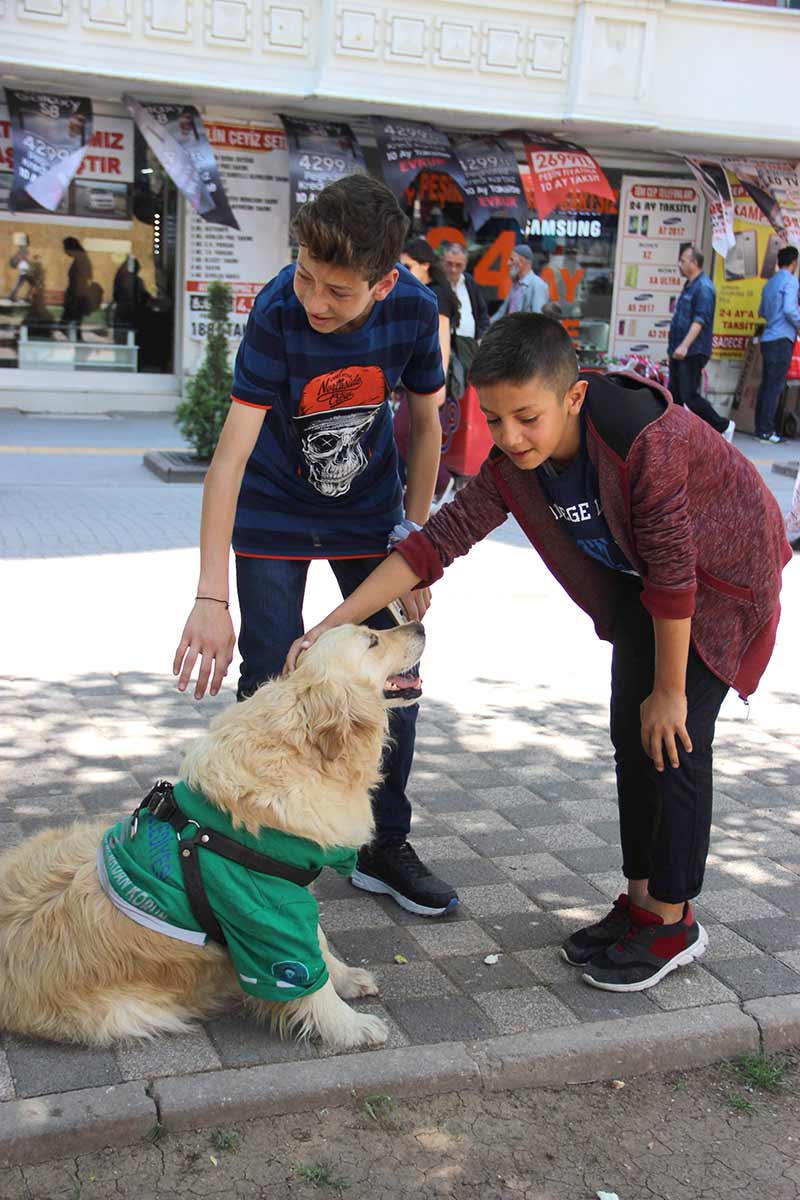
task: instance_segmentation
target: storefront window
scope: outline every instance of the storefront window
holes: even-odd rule
[[[618,213],[616,201],[576,192],[566,206],[540,219],[535,212],[527,168],[520,166],[520,175],[531,205],[531,215],[523,237],[534,253],[534,268],[549,285],[551,300],[558,305],[563,323],[574,340],[581,365],[597,364],[608,349],[611,320]],[[469,269],[485,292],[490,311],[495,311],[510,288],[507,262],[510,251],[521,238],[516,223],[501,219],[491,219],[475,234],[466,228],[460,191],[450,176],[436,173],[422,173],[416,186],[406,194],[406,205],[416,230],[438,244],[440,238],[454,235],[467,244]],[[606,175],[618,196],[621,173],[607,170]]]
[[[116,371],[170,373],[173,368],[176,222],[176,190],[128,118],[95,116],[93,137],[79,172],[66,191],[56,213],[48,212],[30,198],[12,214],[8,207],[13,163],[7,110],[0,108],[0,366],[7,368],[96,372]]]

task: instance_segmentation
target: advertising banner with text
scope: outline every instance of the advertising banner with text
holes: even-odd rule
[[[295,118],[279,114],[286,132],[289,158],[290,200],[290,219],[294,218],[298,210],[330,183],[353,174],[366,174],[366,167],[358,141],[348,125],[341,122]]]
[[[278,128],[210,122],[205,127],[214,151],[222,181],[238,227],[226,229],[208,225],[195,211],[189,211],[185,229],[184,365],[190,372],[199,365],[206,328],[208,282],[216,280],[229,284],[232,290],[232,308],[227,332],[231,351],[235,353],[254,301],[263,286],[289,262],[289,215],[288,160],[284,130]]]
[[[688,244],[697,244],[701,238],[704,218],[704,196],[698,183],[672,178],[624,177],[619,202],[619,226],[614,283],[610,352],[616,359],[631,353],[645,356],[656,362],[665,359],[672,314],[684,281],[678,271],[678,261],[682,248]]]
[[[744,357],[748,340],[755,332],[763,286],[776,269],[778,251],[785,242],[744,186],[734,178],[733,185],[734,220],[734,244],[726,257],[716,256],[713,278],[717,294],[712,353],[713,358],[740,362]]]
[[[57,210],[66,190],[79,169],[89,146],[92,133],[92,104],[90,98],[10,89],[4,89],[10,117],[10,129],[13,152],[13,176],[8,204],[11,212],[31,208],[30,198],[47,211]]]
[[[133,117],[140,132],[150,148],[194,210],[208,223],[238,228],[227,200],[214,155],[208,140],[201,116],[195,106],[174,104],[140,103],[130,96],[124,96],[123,100]]]

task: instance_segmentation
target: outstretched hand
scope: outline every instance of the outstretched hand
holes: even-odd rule
[[[196,662],[200,656],[200,667],[194,693],[195,699],[202,699],[210,682],[209,694],[213,696],[217,694],[233,658],[235,643],[235,634],[230,614],[222,605],[200,601],[196,602],[185,625],[173,662],[173,675],[179,675],[177,687],[181,691],[186,691]]]

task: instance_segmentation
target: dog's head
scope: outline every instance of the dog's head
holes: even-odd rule
[[[385,722],[385,709],[403,703],[392,696],[391,677],[401,675],[418,661],[424,647],[425,633],[421,623],[410,623],[387,631],[372,630],[364,626],[344,625],[325,632],[300,658],[293,676],[300,703],[306,708],[313,737],[325,758],[334,759],[346,752],[348,742],[378,725],[383,729]]]

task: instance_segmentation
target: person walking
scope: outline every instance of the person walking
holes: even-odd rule
[[[777,444],[783,440],[775,429],[775,418],[779,399],[785,385],[796,337],[800,327],[800,308],[798,304],[798,260],[800,253],[795,246],[787,246],[778,252],[776,273],[764,285],[758,316],[766,321],[766,326],[760,340],[762,363],[762,378],[757,397],[755,420],[755,433],[762,440]]]
[[[735,422],[720,416],[700,391],[702,372],[711,355],[713,326],[716,300],[716,294],[713,284],[703,270],[704,256],[698,249],[690,245],[681,252],[678,263],[679,271],[686,281],[677,301],[670,327],[668,345],[669,369],[669,390],[675,403],[687,407],[731,442],[735,431]]]
[[[492,318],[493,323],[506,315],[515,312],[540,313],[545,304],[550,301],[550,291],[548,286],[533,269],[533,251],[524,243],[516,246],[510,255],[508,265],[512,281],[512,286],[506,298]]]
[[[447,243],[443,249],[443,267],[448,280],[455,293],[460,305],[459,319],[455,331],[456,336],[463,339],[469,339],[477,343],[489,327],[490,321],[487,305],[482,290],[473,277],[466,269],[468,259],[466,249],[461,243]]]
[[[68,272],[67,286],[64,293],[61,320],[62,325],[67,326],[70,332],[75,331],[76,341],[82,341],[82,322],[91,310],[91,286],[93,275],[91,260],[77,238],[70,236],[63,239],[63,250],[72,260]]]

